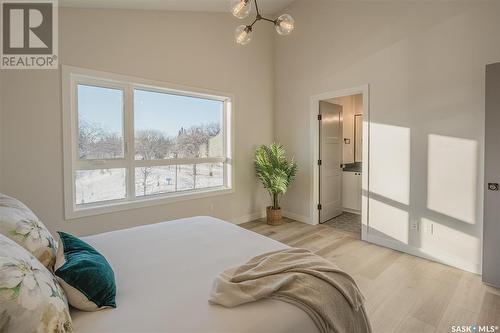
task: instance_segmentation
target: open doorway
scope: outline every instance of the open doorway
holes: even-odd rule
[[[313,129],[314,138],[313,142],[315,155],[314,176],[314,201],[317,205],[314,210],[313,220],[345,232],[349,232],[362,239],[365,238],[368,222],[367,214],[368,208],[367,192],[368,186],[368,140],[369,136],[368,85],[363,87],[328,93],[313,97],[313,105],[318,122]]]

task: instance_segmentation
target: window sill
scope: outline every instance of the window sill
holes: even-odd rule
[[[137,199],[133,201],[126,201],[99,203],[82,207],[77,207],[70,210],[66,210],[65,215],[65,220],[70,220],[85,217],[100,215],[122,211],[147,207],[163,205],[183,201],[199,199],[233,193],[235,189],[223,187],[209,189],[205,190],[188,191],[175,193],[164,195],[158,195],[145,198]]]

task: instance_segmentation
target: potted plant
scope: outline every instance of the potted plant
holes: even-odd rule
[[[286,192],[287,189],[291,184],[297,172],[297,165],[292,158],[290,161],[287,159],[284,147],[280,144],[274,143],[268,146],[264,145],[257,148],[255,155],[255,168],[257,176],[261,181],[264,187],[270,194],[272,201],[272,206],[267,207],[266,211],[267,219],[267,223],[271,225],[277,225],[282,224],[282,216],[280,204],[279,204],[282,197]]]

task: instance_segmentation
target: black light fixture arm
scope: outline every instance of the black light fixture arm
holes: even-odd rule
[[[277,22],[277,20],[273,20],[262,16],[260,13],[258,5],[257,0],[253,0],[255,5],[256,10],[257,14],[255,19],[251,24],[247,26],[248,31],[252,31],[253,25],[257,22],[261,20],[267,21],[273,23],[275,26]],[[247,2],[252,1],[252,0],[245,0],[245,2]]]

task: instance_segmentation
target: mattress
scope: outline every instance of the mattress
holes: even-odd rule
[[[288,246],[221,220],[209,217],[194,217],[95,235],[82,238],[105,256],[113,268],[117,285],[117,308],[93,312],[71,311],[75,332],[165,332],[180,333],[199,332],[236,333],[259,332],[272,333],[277,332],[296,333],[318,332],[312,320],[299,308],[287,303],[276,300],[263,300],[246,304],[233,308],[226,308],[208,303],[208,298],[214,278],[225,269],[242,264],[254,256],[270,251],[286,248]]]

